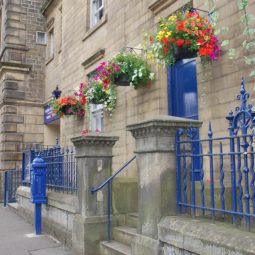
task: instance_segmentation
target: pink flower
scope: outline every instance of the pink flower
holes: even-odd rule
[[[96,133],[100,133],[100,131],[97,127],[95,130]]]
[[[88,133],[88,129],[85,129],[81,131],[82,136],[83,135],[86,135]]]

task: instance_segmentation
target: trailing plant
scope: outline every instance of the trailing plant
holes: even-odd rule
[[[148,47],[148,57],[156,59],[160,62],[167,64],[174,64],[176,60],[175,57],[175,53],[176,47],[180,47],[185,48],[190,51],[197,51],[198,55],[201,59],[202,64],[206,64],[212,60],[218,59],[220,55],[220,47],[218,42],[218,38],[215,34],[214,24],[207,19],[201,16],[197,11],[193,10],[190,10],[182,12],[179,11],[172,15],[166,19],[160,19],[159,25],[156,33],[149,36],[150,43]]]
[[[114,80],[118,75],[123,74],[127,75],[129,81],[131,86],[132,86],[136,89],[146,86],[148,82],[154,80],[155,76],[146,60],[142,58],[142,57],[135,53],[129,52],[123,52],[118,54],[111,59],[110,58],[109,63],[115,64],[119,66],[120,70],[114,73],[111,77],[111,82],[114,83]]]
[[[64,115],[68,115],[73,114],[79,116],[83,116],[85,115],[85,111],[86,99],[83,95],[83,97],[79,97],[67,95],[68,96],[57,98],[59,99],[52,99],[50,103],[50,104],[52,107],[54,112],[61,117]]]
[[[103,104],[105,109],[111,114],[114,110],[116,106],[116,102],[117,98],[116,93],[116,88],[114,85],[110,84],[106,85],[101,79],[93,79],[86,84],[82,84],[81,91],[85,98],[86,97],[88,105],[89,104]]]

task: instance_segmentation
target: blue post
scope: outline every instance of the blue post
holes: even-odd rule
[[[223,146],[221,141],[220,143],[220,178],[221,194],[220,192],[221,196],[221,208],[224,212],[225,208],[225,194],[224,177],[224,165],[223,150]],[[224,213],[223,212],[222,217],[224,217]]]
[[[201,207],[204,208],[205,206],[205,196],[204,191],[205,187],[204,182],[204,177],[203,162],[203,147],[201,143],[200,145],[200,158],[201,156],[200,163],[201,163],[200,168],[201,170],[200,175],[201,173],[200,177],[201,193]],[[205,210],[203,208],[202,211],[203,215],[205,214]]]
[[[240,147],[241,149],[240,141],[240,137],[237,137],[237,154],[238,152],[237,159],[237,165],[238,181],[238,189],[239,191],[238,196],[239,212],[243,213],[243,193],[242,182],[243,176],[242,178],[241,163],[241,152]],[[253,156],[251,153],[251,157]]]
[[[213,134],[211,124],[211,122],[209,122],[209,128],[208,132],[209,142],[209,151],[210,169],[210,192],[211,200],[212,216],[213,222],[215,218],[215,210],[214,212],[215,206],[214,189],[214,177],[213,156],[213,142],[212,138]]]
[[[5,172],[4,173],[4,207],[7,207],[7,201],[8,197],[7,199],[8,192],[7,190],[8,188],[8,181],[7,183],[8,179],[7,173],[8,175],[7,171]]]
[[[35,233],[36,235],[40,235],[41,233],[41,228],[42,230],[41,226],[42,222],[41,217],[41,204],[39,203],[37,203],[35,204],[34,219]]]
[[[181,213],[181,205],[180,207],[179,203],[182,202],[181,189],[181,164],[180,147],[180,143],[179,145],[180,139],[180,130],[177,130],[176,133],[176,195],[177,209],[178,213]]]
[[[22,153],[22,178],[21,176],[22,180],[22,184],[25,180],[25,176],[26,177],[25,173],[26,167],[26,154],[24,150]]]
[[[230,156],[231,164],[230,163],[231,170],[231,189],[232,207],[232,211],[235,212],[237,211],[237,207],[236,188],[236,172],[235,153],[235,143],[234,136],[235,138],[234,131],[234,116],[232,110],[226,118],[229,122],[229,126],[230,140]],[[233,213],[232,218],[232,223],[235,224],[236,222],[236,217]]]
[[[183,148],[183,186],[184,200],[184,204],[187,205],[188,201],[187,200],[187,172],[186,157],[186,148],[184,143]],[[186,206],[184,207],[187,208]]]
[[[107,213],[107,228],[108,242],[112,241],[111,240],[111,232],[110,234],[111,228],[110,216],[111,212],[111,182],[109,181],[107,186],[108,190],[108,198]]]
[[[34,218],[35,232],[36,236],[41,234],[41,226],[42,222],[41,217],[41,204],[45,203],[47,202],[46,193],[46,164],[44,160],[38,155],[33,161],[32,165],[31,178],[31,202],[35,204]]]

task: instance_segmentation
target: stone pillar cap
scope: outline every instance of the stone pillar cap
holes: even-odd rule
[[[173,116],[164,115],[160,115],[158,116],[150,119],[146,119],[142,121],[131,124],[126,126],[127,131],[132,131],[136,129],[149,127],[154,126],[173,127],[178,127],[183,128],[192,126],[193,127],[201,127],[202,125],[202,121],[184,118],[177,117]]]
[[[119,137],[117,136],[110,136],[106,134],[100,133],[87,133],[89,134],[79,136],[72,138],[71,139],[74,145],[82,144],[91,145],[109,146],[113,146],[115,143],[115,142],[119,140]]]

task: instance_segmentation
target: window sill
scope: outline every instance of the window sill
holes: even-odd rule
[[[84,41],[88,38],[93,34],[101,27],[107,22],[107,15],[104,15],[102,19],[98,22],[98,24],[87,31],[83,39],[81,40]]]
[[[50,57],[46,62],[46,66],[51,62],[53,61],[54,57],[55,56]]]

